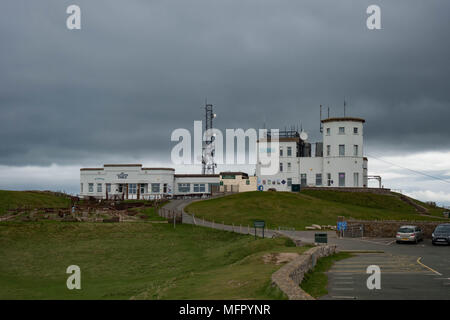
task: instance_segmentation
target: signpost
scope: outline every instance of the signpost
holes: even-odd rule
[[[256,228],[262,228],[262,235],[264,239],[264,237],[265,221],[263,220],[254,220],[253,224],[255,232],[255,240],[257,236]]]
[[[345,231],[347,228],[347,221],[341,221],[337,222],[337,230],[340,231],[340,235],[341,237],[343,236]]]

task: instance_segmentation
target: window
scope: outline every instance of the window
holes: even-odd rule
[[[287,156],[292,156],[292,147],[287,147]]]
[[[121,193],[123,193],[123,184],[119,184],[118,192]]]
[[[194,192],[205,192],[205,184],[194,184]]]
[[[358,133],[358,128],[356,127],[353,128],[353,132],[356,136]]]
[[[327,154],[327,156],[330,156],[331,152],[331,147],[332,146],[328,145],[326,147],[327,152],[326,150]]]
[[[136,194],[137,192],[137,184],[129,184],[129,188],[128,193],[131,194]]]
[[[101,183],[97,183],[97,193],[101,193],[102,191],[102,184]]]
[[[307,182],[307,175],[305,174],[301,174],[301,182],[300,182],[302,186],[306,186]]]
[[[331,128],[326,128],[326,134],[329,135],[330,135],[331,130],[329,129]]]
[[[327,185],[330,186],[334,183],[333,182],[331,178],[331,173],[327,173]]]
[[[106,191],[109,193],[111,193],[111,185],[112,184],[108,183],[106,185]]]
[[[268,185],[269,185],[273,184],[271,183],[271,179],[268,179],[268,183],[267,181]]]
[[[80,192],[83,193],[83,183],[81,183],[80,186]]]
[[[158,183],[152,183],[151,185],[151,189],[152,193],[159,193],[160,191],[160,184]]]
[[[167,184],[163,184],[163,193],[167,193],[167,187],[168,185]]]
[[[247,179],[246,181],[246,185],[250,185],[250,180]]]
[[[339,156],[345,156],[345,145],[339,145]]]
[[[358,145],[354,145],[353,148],[353,152],[354,150],[353,154],[354,156],[358,156]]]
[[[280,167],[279,171],[282,172],[283,172],[283,163],[280,163],[279,166]]]
[[[356,171],[353,175],[354,183],[354,187],[359,187],[359,173],[357,172]]]
[[[190,184],[188,183],[179,183],[178,186],[178,191],[180,192],[187,193],[185,192],[190,192]]]
[[[345,127],[339,127],[339,134],[345,134]]]
[[[317,173],[316,176],[316,186],[321,186],[322,184],[322,175],[321,173]]]
[[[283,151],[282,147],[280,147],[279,154],[281,156],[283,156]]]
[[[89,183],[88,186],[88,191],[91,192],[95,192],[93,191],[94,187],[94,184],[93,183]]]
[[[287,178],[287,185],[288,187],[292,186],[292,178]]]
[[[289,161],[287,164],[287,171],[290,172],[291,170],[291,164]]]
[[[339,174],[339,186],[341,187],[345,187],[345,173],[341,172]]]
[[[144,194],[145,192],[145,184],[140,184],[140,194]]]

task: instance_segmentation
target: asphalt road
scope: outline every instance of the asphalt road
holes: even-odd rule
[[[374,299],[402,299],[415,300],[438,299],[450,300],[450,246],[433,246],[430,239],[416,244],[397,244],[392,238],[338,238],[335,232],[328,232],[328,242],[337,245],[338,250],[354,251],[354,257],[336,262],[328,273],[329,281],[328,294],[321,299],[336,299],[340,300],[349,299],[369,300]],[[245,228],[241,229],[237,226],[226,226],[197,219],[185,214],[183,218],[183,223],[194,223],[207,227],[244,233],[249,232]],[[369,265],[376,265],[380,267],[381,273],[381,289],[368,289],[366,283],[370,274],[365,273]],[[294,239],[300,240],[305,243],[314,242],[314,231],[283,231],[284,234]],[[192,200],[177,200],[166,205],[171,208],[181,209]],[[275,231],[267,230],[265,235],[270,237]]]

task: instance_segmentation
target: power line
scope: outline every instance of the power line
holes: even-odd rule
[[[446,183],[450,184],[450,181],[447,180],[442,178],[430,175],[426,173],[408,168],[391,162],[374,156],[372,155],[368,155],[367,153],[367,156],[374,158],[380,161],[385,162],[394,166],[396,166],[400,168],[405,169],[420,175],[426,176],[433,179],[439,180]]]

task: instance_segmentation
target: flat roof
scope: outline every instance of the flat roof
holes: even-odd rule
[[[300,138],[298,137],[279,137],[278,140],[280,142],[299,142],[300,140]],[[267,138],[258,139],[257,142],[271,141],[271,137]]]
[[[364,123],[365,121],[365,120],[361,118],[351,117],[334,117],[336,118],[332,118],[322,119],[321,122],[324,123],[330,122],[345,121],[361,122]]]
[[[142,164],[105,164],[104,167],[142,167]],[[141,168],[141,170],[166,170],[175,171],[175,169],[174,168],[158,167],[144,167],[146,168]],[[104,170],[104,168],[80,168],[80,171],[93,171]]]
[[[104,167],[142,167],[142,164],[104,164]]]

